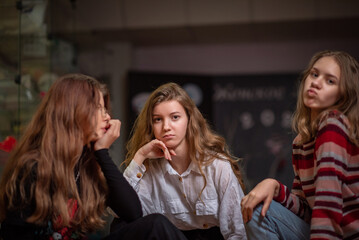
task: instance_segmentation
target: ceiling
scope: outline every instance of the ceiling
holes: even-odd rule
[[[18,56],[20,40],[25,41],[30,37],[32,45],[38,47],[46,41],[33,42],[39,39],[49,39],[60,38],[75,44],[78,50],[95,49],[100,49],[111,43],[118,42],[126,42],[135,47],[144,47],[168,45],[213,44],[234,44],[246,42],[299,41],[312,41],[324,39],[359,39],[359,10],[359,1],[349,0],[344,1],[336,0],[305,0],[301,1],[273,0],[236,0],[223,2],[212,0],[178,0],[174,1],[152,0],[152,6],[146,0],[105,0],[100,3],[95,0],[82,0],[23,1],[21,20],[21,24],[19,11],[15,0],[3,0],[0,4],[0,58],[1,62],[12,65],[14,59]],[[18,34],[21,25],[21,36]]]
[[[63,32],[54,33],[55,35],[77,44],[80,49],[98,48],[114,42],[128,42],[135,46],[142,47],[169,45],[211,44],[233,44],[247,42],[262,42],[285,41],[304,41],[308,40],[312,41],[326,39],[359,39],[359,31],[355,30],[359,25],[359,18],[349,18],[347,19],[339,19],[317,20],[281,22],[257,23],[229,24],[205,26],[146,28],[140,29],[127,29],[80,31],[75,33]]]

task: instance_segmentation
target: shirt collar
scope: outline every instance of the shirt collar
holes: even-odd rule
[[[163,158],[161,160],[161,166],[163,173],[164,174],[169,173],[167,174],[174,175],[179,175],[173,168],[169,162],[169,161]],[[190,174],[191,172],[192,171],[201,174],[199,167],[192,161],[191,162],[187,170],[180,175],[180,176],[184,177]]]

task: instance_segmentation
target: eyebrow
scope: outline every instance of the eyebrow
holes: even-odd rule
[[[334,78],[338,80],[339,78],[336,76],[331,74],[325,73],[324,75],[328,77],[330,77]],[[320,72],[320,70],[314,67],[312,69],[318,72]]]
[[[178,111],[173,111],[175,112],[171,112],[170,115],[176,114],[180,114],[180,112]],[[152,116],[161,116],[163,115],[159,114],[153,113]]]

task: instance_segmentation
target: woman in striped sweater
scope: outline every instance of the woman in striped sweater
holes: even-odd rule
[[[298,134],[294,140],[292,157],[295,176],[291,191],[275,179],[266,179],[259,183],[248,195],[244,197],[241,204],[243,216],[246,227],[248,239],[359,239],[359,233],[359,73],[359,66],[357,61],[345,52],[323,51],[314,55],[305,71],[299,87],[297,107],[293,120],[293,128]]]

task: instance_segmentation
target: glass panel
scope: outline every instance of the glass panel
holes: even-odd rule
[[[53,38],[49,41],[49,20],[51,18],[47,12],[48,6],[48,1],[43,0],[29,1],[1,0],[0,5],[0,173],[12,147],[12,139],[17,140],[23,133],[41,99],[57,76],[52,66],[54,59],[63,59],[55,61],[57,65],[56,72],[68,72],[71,70],[74,51],[72,45],[58,39]]]
[[[0,157],[0,173],[12,147],[11,141],[7,141],[11,137],[15,138],[15,136],[19,134],[19,123],[18,125],[19,113],[18,101],[19,93],[19,86],[15,82],[19,67],[19,47],[20,43],[19,40],[20,16],[19,12],[16,8],[16,1],[5,0],[0,3],[0,140],[1,144]]]

